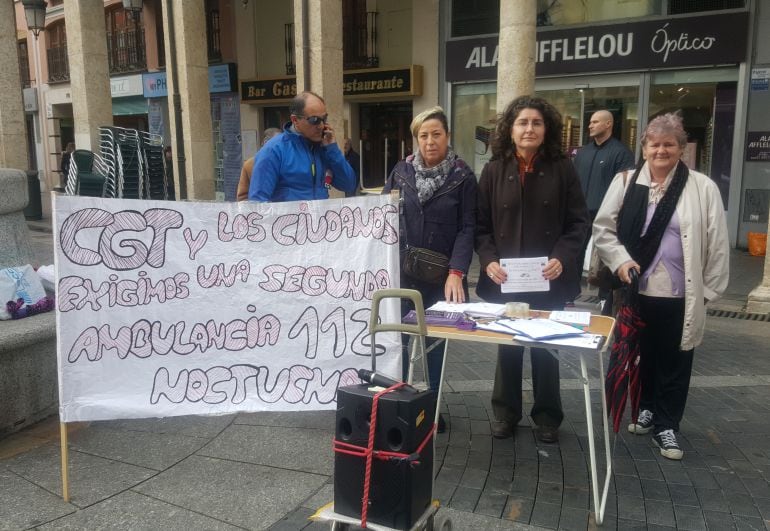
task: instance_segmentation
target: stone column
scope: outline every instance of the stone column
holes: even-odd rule
[[[437,66],[439,62],[439,0],[422,0],[412,2],[412,63],[423,67],[422,72],[422,95],[413,99],[413,116],[429,108],[439,104],[439,70]]]
[[[0,168],[0,235],[0,268],[13,267],[33,263],[33,254],[31,249],[28,229],[22,211],[28,204],[28,190],[26,173],[18,169]]]
[[[0,168],[14,168],[26,171],[29,165],[29,160],[26,139],[24,112],[22,97],[22,90],[19,71],[18,51],[15,22],[15,10],[13,2],[0,2],[0,72],[4,72],[0,77]]]
[[[182,0],[162,0],[165,45],[169,116],[169,130],[174,160],[174,177],[177,181],[177,197],[182,199],[201,200],[213,200],[215,196],[212,139],[211,105],[208,84],[208,64],[204,2],[198,1],[190,2]],[[176,113],[181,109],[179,124],[182,130],[183,146],[178,146]],[[180,197],[178,180],[182,174],[186,178],[186,197]],[[179,172],[179,164],[184,164],[184,173]],[[172,30],[174,43],[172,49],[171,36]],[[172,13],[168,9],[170,4]]]
[[[324,100],[329,118],[329,122],[335,133],[336,139],[341,149],[344,138],[344,117],[342,83],[343,73],[342,36],[342,0],[294,0],[295,49],[298,92],[308,90],[319,94]],[[329,197],[343,197],[344,193],[331,188]],[[307,20],[308,27],[306,32],[303,26]],[[303,13],[305,5],[308,12]]]
[[[761,284],[752,290],[748,296],[747,307],[747,311],[751,313],[770,313],[770,252],[766,252],[765,256],[763,276]],[[767,234],[770,235],[770,219],[768,225]]]
[[[500,23],[497,74],[497,110],[500,114],[511,100],[519,96],[534,93],[535,70],[536,34],[536,2],[532,0],[500,0]]]
[[[106,38],[104,0],[64,0],[64,8],[66,24],[69,67],[73,110],[75,143],[78,149],[86,149],[99,152],[99,127],[113,125],[112,108]],[[39,111],[44,114],[45,109]]]

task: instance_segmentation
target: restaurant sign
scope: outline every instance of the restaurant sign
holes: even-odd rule
[[[690,66],[741,63],[746,57],[748,26],[748,12],[646,21],[565,29],[538,29],[535,52],[536,76],[557,75],[624,70],[641,70]],[[446,46],[446,81],[451,82],[495,79],[499,53],[497,36],[447,41]]]
[[[354,98],[377,98],[385,96],[419,96],[422,92],[422,67],[418,65],[412,65],[408,67],[391,69],[375,69],[355,70],[344,72],[342,81],[343,91],[343,96]],[[244,103],[285,103],[297,94],[296,77],[282,77],[280,78],[241,81],[241,98]]]

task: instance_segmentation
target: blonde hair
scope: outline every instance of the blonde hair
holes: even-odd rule
[[[415,116],[411,123],[410,128],[413,137],[417,138],[419,130],[423,124],[425,122],[431,119],[436,119],[440,121],[447,134],[449,133],[448,120],[445,112],[441,106],[435,106],[422,112]]]

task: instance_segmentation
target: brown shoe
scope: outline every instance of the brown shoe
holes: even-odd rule
[[[491,429],[493,437],[499,439],[506,439],[512,437],[515,426],[505,420],[500,422],[493,422]]]
[[[538,440],[544,443],[554,443],[558,442],[558,427],[546,426],[537,426],[535,430],[535,434]]]

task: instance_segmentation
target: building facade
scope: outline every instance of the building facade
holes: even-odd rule
[[[338,141],[351,138],[354,149],[361,154],[361,184],[365,187],[381,187],[392,166],[413,150],[409,126],[415,111],[438,103],[438,1],[390,0],[341,0],[342,70],[328,73],[338,80],[343,95],[342,130],[337,131]],[[296,49],[302,47],[302,38],[314,38],[296,30],[295,11],[291,2],[279,3],[263,0],[249,0],[237,22],[239,70],[241,74],[241,112],[244,140],[244,157],[253,156],[265,128],[283,126],[288,120],[288,102],[297,91]]]
[[[61,170],[61,156],[69,143],[75,143],[72,88],[64,0],[47,0],[45,27],[36,39],[27,29],[21,0],[15,0],[15,6],[19,59],[29,137],[28,142],[32,155],[29,167],[40,171],[43,188],[49,190],[64,185]],[[161,0],[145,0],[140,11],[132,12],[124,8],[121,0],[103,0],[104,29],[108,64],[112,122],[99,124],[161,134],[166,145],[170,145],[166,79],[163,13]],[[205,45],[211,70],[209,77],[213,80],[211,106],[215,121],[222,113],[223,101],[229,93],[230,108],[237,110],[237,75],[231,2],[224,0],[206,0],[204,10],[206,21]],[[240,171],[240,149],[230,149],[234,156],[226,157],[225,142],[220,141],[213,146],[215,186],[223,190],[223,166],[237,166],[236,172]],[[238,138],[239,122],[231,138]]]
[[[689,138],[685,156],[687,165],[711,176],[720,189],[727,214],[732,245],[745,248],[748,231],[766,232],[770,182],[766,177],[770,161],[765,148],[748,148],[766,136],[760,115],[768,116],[766,63],[768,4],[749,0],[716,0],[697,2],[682,0],[614,0],[594,1],[561,0],[538,2],[535,93],[553,103],[561,111],[564,120],[563,149],[572,156],[588,140],[587,123],[594,110],[608,109],[616,119],[613,134],[640,157],[639,137],[649,119],[666,112],[681,112]],[[441,101],[451,110],[455,151],[471,162],[478,173],[489,158],[488,142],[496,117],[496,65],[512,59],[498,56],[497,22],[500,11],[514,4],[498,0],[446,1],[443,5],[444,95]]]
[[[321,92],[326,97],[341,93],[341,106],[329,109],[340,142],[348,137],[361,156],[361,182],[364,187],[379,187],[396,161],[415,149],[408,127],[415,113],[439,103],[450,113],[453,147],[479,172],[489,156],[488,145],[497,109],[496,66],[514,60],[497,54],[500,9],[515,9],[515,2],[492,0],[361,0],[272,2],[267,0],[208,0],[202,2],[203,32],[187,35],[189,5],[179,0],[145,0],[138,17],[123,9],[120,0],[103,0],[113,124],[160,133],[168,145],[175,130],[169,88],[166,9],[176,4],[180,40],[203,49],[208,60],[202,89],[206,102],[190,109],[193,114],[206,107],[212,133],[195,126],[196,145],[205,147],[213,162],[192,164],[188,172],[214,184],[200,197],[233,200],[241,162],[255,153],[267,127],[279,127],[288,121],[288,102],[300,86]],[[538,0],[535,92],[553,102],[565,117],[564,149],[573,154],[587,139],[586,124],[593,110],[606,107],[615,115],[615,135],[639,156],[639,135],[649,119],[662,112],[681,111],[690,138],[686,155],[688,164],[714,178],[722,193],[733,246],[745,248],[749,231],[766,233],[770,195],[770,131],[763,117],[770,115],[770,5],[756,0]],[[65,6],[92,3],[85,0],[49,0],[45,29],[37,40],[27,31],[20,1],[15,1],[21,74],[33,165],[40,169],[48,189],[59,184],[59,153],[75,137]],[[324,39],[319,48],[341,55],[339,62],[313,58],[307,51]],[[202,77],[192,68],[189,80]],[[196,156],[202,150],[186,148]]]

